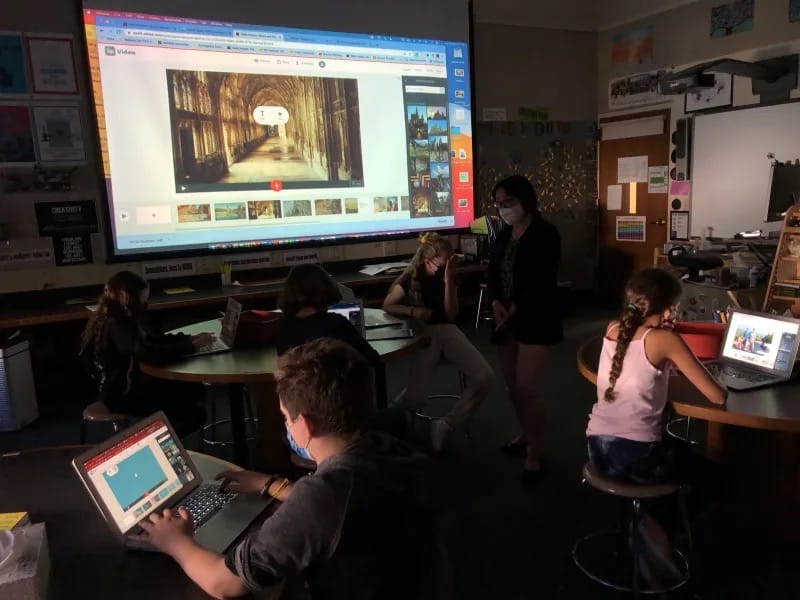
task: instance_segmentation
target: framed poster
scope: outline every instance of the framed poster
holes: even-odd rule
[[[0,95],[26,95],[28,91],[27,87],[25,62],[23,52],[22,35],[17,32],[0,32]]]
[[[36,160],[31,118],[29,106],[22,104],[5,103],[0,105],[0,166],[27,166],[35,164]]]
[[[86,162],[86,157],[83,134],[79,110],[78,106],[33,105],[33,113],[39,160],[43,162],[54,162],[74,164]]]
[[[714,73],[715,79],[714,87],[685,94],[685,103],[684,112],[688,113],[707,110],[715,108],[727,107],[732,105],[733,95],[733,75],[726,73]]]
[[[678,241],[689,241],[689,211],[672,211],[670,214],[670,239]]]
[[[63,37],[54,36],[26,36],[33,94],[66,94],[73,95],[78,94],[77,78],[73,54],[73,41],[71,36]]]

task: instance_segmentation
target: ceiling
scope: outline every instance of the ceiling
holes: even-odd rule
[[[586,31],[604,30],[671,9],[675,7],[691,3],[698,0],[474,0],[476,21],[480,22],[559,29]]]

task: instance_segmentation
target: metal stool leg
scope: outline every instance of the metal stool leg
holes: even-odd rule
[[[638,599],[640,595],[640,584],[639,561],[642,541],[639,534],[639,527],[641,516],[641,505],[639,499],[633,499],[633,518],[631,522],[631,535],[632,557],[633,562],[632,593],[634,599]]]
[[[484,299],[485,292],[485,288],[481,287],[480,290],[477,309],[476,313],[475,324],[475,328],[478,329],[482,311]]]

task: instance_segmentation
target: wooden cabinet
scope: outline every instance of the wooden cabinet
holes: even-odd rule
[[[788,308],[795,317],[800,316],[800,203],[792,206],[787,212],[779,240],[763,306],[764,312],[775,312],[779,314],[784,314]]]

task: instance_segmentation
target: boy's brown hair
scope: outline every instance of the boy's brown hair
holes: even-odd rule
[[[314,424],[316,435],[349,434],[361,430],[374,403],[373,370],[360,354],[346,343],[330,338],[320,338],[289,350],[278,359],[278,368],[275,375],[278,395],[292,421],[302,414]]]

